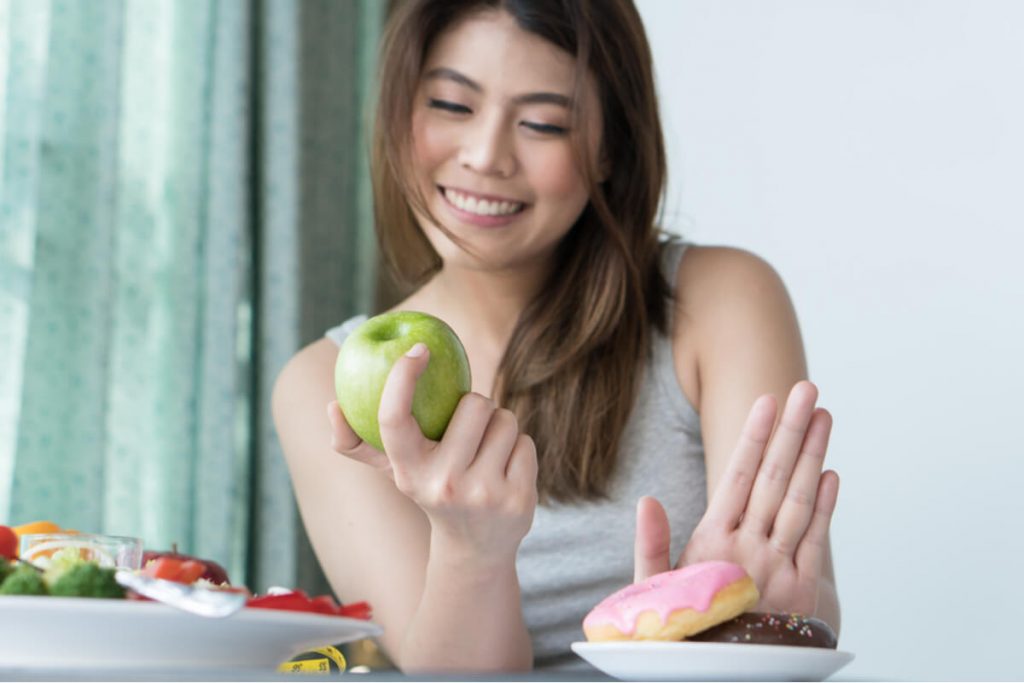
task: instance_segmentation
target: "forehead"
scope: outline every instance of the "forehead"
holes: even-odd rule
[[[499,10],[486,10],[472,13],[455,22],[438,36],[427,53],[423,73],[442,67],[455,69],[488,89],[507,91],[532,90],[548,90],[570,94],[575,72],[574,57],[538,35],[522,30],[510,14]]]

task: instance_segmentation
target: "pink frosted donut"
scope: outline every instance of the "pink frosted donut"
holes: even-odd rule
[[[718,561],[709,561],[658,574],[638,583],[627,586],[602,600],[583,620],[583,629],[588,641],[632,640],[681,640],[739,615],[755,606],[760,598],[757,587],[743,568],[733,563]]]

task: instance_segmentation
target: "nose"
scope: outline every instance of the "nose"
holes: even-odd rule
[[[518,166],[512,132],[508,128],[502,115],[495,113],[489,117],[480,116],[466,130],[459,153],[459,162],[463,167],[484,175],[508,178],[514,174]]]

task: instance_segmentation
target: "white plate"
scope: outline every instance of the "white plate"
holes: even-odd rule
[[[855,658],[852,653],[822,648],[770,645],[692,642],[618,641],[614,642],[576,642],[572,644],[573,651],[604,673],[622,680],[672,680],[679,681],[702,680],[745,680],[780,681],[824,680]]]
[[[303,612],[247,608],[227,618],[213,619],[190,614],[158,603],[127,600],[18,596],[0,596],[0,669],[128,668],[260,669],[274,671],[277,665],[303,650],[325,645],[334,645],[381,634],[380,627],[368,621]]]

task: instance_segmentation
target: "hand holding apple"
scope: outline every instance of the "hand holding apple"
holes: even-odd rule
[[[431,551],[459,558],[462,565],[477,560],[491,567],[496,561],[514,563],[516,549],[530,527],[537,502],[537,459],[532,438],[520,432],[516,416],[485,396],[470,392],[468,365],[457,338],[443,322],[421,313],[398,313],[379,316],[386,325],[357,329],[346,341],[339,355],[336,371],[339,411],[331,404],[328,411],[334,426],[335,451],[389,474],[398,489],[423,510],[431,524]]]
[[[410,415],[417,381],[427,369],[430,353],[425,346],[417,345],[397,361],[389,375],[382,395],[380,411],[381,433],[396,488],[412,500],[424,511],[431,524],[431,552],[457,557],[462,566],[478,560],[490,568],[496,563],[514,563],[516,550],[531,525],[537,502],[536,476],[537,466],[536,450],[532,439],[520,431],[515,413],[497,406],[493,400],[477,393],[468,393],[461,399],[441,442],[426,439]]]
[[[348,424],[359,437],[380,451],[384,450],[378,421],[381,398],[388,375],[397,360],[418,343],[424,343],[430,351],[430,363],[417,383],[411,411],[425,437],[438,441],[444,433],[462,396],[469,392],[471,384],[469,363],[462,343],[448,325],[436,317],[421,312],[399,311],[382,314],[369,319],[350,334],[340,350],[335,367],[335,385],[339,406]]]

